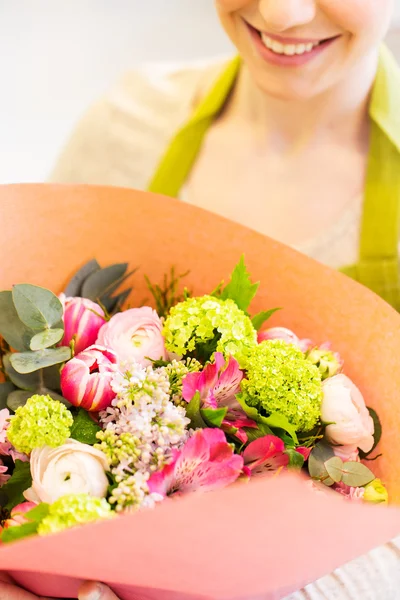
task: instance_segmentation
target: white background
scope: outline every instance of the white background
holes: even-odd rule
[[[45,180],[59,151],[77,119],[91,102],[111,85],[120,73],[144,61],[181,60],[227,53],[231,47],[218,26],[212,0],[0,0],[0,183]],[[400,22],[400,0],[396,0],[397,16]]]

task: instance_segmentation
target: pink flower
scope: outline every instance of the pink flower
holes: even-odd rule
[[[10,476],[6,474],[8,469],[7,466],[4,466],[2,461],[0,459],[0,487],[5,484],[8,480]]]
[[[333,423],[326,427],[325,434],[329,443],[342,446],[355,446],[368,453],[372,448],[374,443],[374,424],[360,391],[347,376],[340,374],[323,381],[323,398],[321,410],[322,420],[326,423]]]
[[[355,461],[359,461],[359,451],[357,446],[353,446],[349,445],[350,446],[335,446],[332,448],[334,452],[335,456],[339,457],[343,462]]]
[[[362,501],[365,491],[363,487],[351,487],[346,485],[342,482],[333,484],[332,489],[342,495],[347,499],[353,501],[358,501],[358,502]]]
[[[249,419],[244,411],[236,399],[235,395],[240,391],[240,384],[243,378],[243,374],[239,367],[238,362],[231,356],[227,364],[222,353],[215,352],[214,363],[207,364],[201,372],[190,373],[186,375],[183,381],[182,397],[189,403],[198,391],[200,393],[201,407],[215,409],[227,407],[228,411],[222,424],[222,429],[229,430],[233,428],[238,430],[235,435],[244,443],[248,440],[243,427],[257,428],[257,424],[253,420]]]
[[[8,409],[2,409],[0,412],[0,455],[6,456],[10,456],[14,460],[20,460],[24,462],[28,461],[29,457],[24,454],[17,452],[8,440],[6,436],[6,431],[9,425],[10,414]]]
[[[227,486],[236,481],[242,472],[243,464],[243,457],[234,454],[231,446],[227,443],[224,433],[218,429],[203,429],[196,431],[193,435],[185,444],[181,450],[173,450],[173,458],[171,463],[165,466],[163,470],[152,475],[148,481],[148,485],[151,493],[157,493],[164,497],[179,493],[183,494],[188,492],[201,491],[206,492],[216,490]]]
[[[95,343],[100,329],[106,322],[105,314],[102,308],[97,304],[88,299],[76,297],[65,299],[61,297],[64,307],[64,313],[63,317],[64,323],[64,336],[60,344],[62,346],[68,346],[73,338],[75,339],[75,353],[76,355]]]
[[[289,457],[285,452],[285,446],[283,441],[278,437],[271,435],[267,435],[257,439],[249,444],[243,453],[243,457],[245,466],[250,471],[252,476],[257,475],[264,475],[270,472],[275,472],[288,466],[289,462]]]
[[[21,525],[28,522],[28,519],[24,515],[31,510],[35,508],[38,504],[31,502],[23,502],[12,509],[11,514],[11,518],[7,519],[4,524],[4,528],[6,529],[9,527]]]
[[[111,386],[111,381],[116,370],[117,356],[113,351],[100,346],[94,345],[82,352],[66,363],[61,372],[61,388],[63,396],[74,406],[81,407],[88,411],[100,411],[110,406],[112,401],[116,395]]]
[[[278,339],[290,344],[297,346],[303,353],[310,349],[313,345],[311,340],[305,339],[301,339],[293,332],[291,330],[284,327],[274,327],[258,333],[258,343],[269,340],[273,340]]]
[[[162,323],[156,312],[149,307],[144,307],[126,310],[113,316],[110,321],[103,326],[100,331],[96,343],[111,349],[116,353],[120,362],[131,361],[138,363],[144,366],[151,364],[151,360],[158,360],[166,358],[166,353],[164,341],[162,334]]]

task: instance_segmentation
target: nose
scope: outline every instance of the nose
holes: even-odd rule
[[[314,20],[316,13],[316,0],[259,0],[259,11],[270,31],[279,33],[301,25],[307,24]]]

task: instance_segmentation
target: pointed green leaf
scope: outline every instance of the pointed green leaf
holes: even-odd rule
[[[293,426],[285,416],[277,413],[273,413],[269,417],[265,417],[261,416],[262,422],[269,426],[270,428],[275,429],[281,429],[290,435],[297,446],[298,440],[295,427]]]
[[[305,461],[303,455],[293,449],[288,449],[284,452],[289,456],[289,467],[292,468],[297,469],[301,469],[303,466]]]
[[[319,442],[313,449],[309,457],[308,464],[308,468],[310,476],[315,479],[321,479],[328,476],[328,473],[326,468],[325,463],[334,456],[334,452],[331,446],[330,446],[324,442]],[[332,480],[332,484],[334,483]]]
[[[40,523],[49,513],[50,505],[46,503],[41,503],[36,506],[36,507],[25,513],[25,517],[31,521],[38,523]]]
[[[95,301],[101,298],[108,288],[118,280],[125,275],[128,265],[126,262],[121,264],[117,264],[95,271],[88,276],[83,283],[81,291],[82,297]]]
[[[64,292],[67,297],[81,297],[81,289],[84,282],[90,275],[96,271],[100,270],[100,266],[97,261],[93,259],[87,263],[80,269],[75,274],[72,278],[67,285]]]
[[[246,312],[258,289],[259,283],[252,284],[244,261],[244,257],[243,255],[232,273],[230,282],[222,292],[221,297],[223,300],[230,299],[234,301],[240,309]]]
[[[18,351],[23,351],[29,349],[30,341],[35,332],[22,323],[15,308],[11,291],[2,291],[0,294],[0,334],[10,346],[12,348]]]
[[[189,403],[186,408],[186,415],[189,420],[190,418],[190,427],[195,429],[198,428],[206,428],[207,426],[202,417],[200,410],[201,400],[199,392],[197,392]]]
[[[30,349],[33,351],[45,349],[55,345],[63,338],[64,334],[64,329],[48,329],[43,331],[36,334],[31,340],[30,345]]]
[[[71,432],[70,437],[82,443],[92,446],[98,442],[96,435],[101,429],[99,425],[95,423],[88,413],[84,409],[80,409],[74,419],[74,422],[71,428]]]
[[[26,501],[22,493],[32,486],[32,480],[30,468],[30,463],[17,460],[15,462],[15,467],[11,478],[1,487],[2,491],[7,497],[7,503],[4,508],[10,511],[16,506]]]
[[[331,479],[336,483],[341,483],[343,474],[343,469],[344,465],[342,460],[336,456],[334,456],[325,462],[325,467],[328,474]]]
[[[60,347],[55,349],[47,349],[35,352],[16,353],[11,355],[10,359],[12,367],[19,373],[25,374],[26,373],[31,373],[40,369],[48,367],[65,362],[71,358],[71,351],[69,347]]]
[[[276,308],[268,311],[263,311],[254,316],[252,320],[253,325],[256,330],[259,331],[266,321],[270,319],[272,315],[276,313],[277,311],[281,310],[280,308]]]
[[[20,389],[27,390],[36,391],[42,383],[38,371],[27,374],[18,373],[12,366],[10,361],[11,353],[3,357],[3,364],[7,375],[13,384]],[[43,369],[42,373],[43,377],[43,382],[45,386],[51,389],[60,389],[60,376],[59,369],[56,365],[48,368]]]
[[[222,408],[216,409],[207,408],[200,411],[202,418],[208,423],[216,427],[220,428],[228,410],[226,406]]]
[[[343,466],[342,482],[346,485],[353,487],[362,487],[373,481],[375,479],[375,475],[366,466],[361,463],[353,461],[345,462]]]
[[[41,331],[48,328],[58,327],[63,328],[62,320],[63,312],[62,304],[55,294],[49,290],[41,287],[28,284],[20,284],[14,286],[12,291],[13,301],[19,317],[26,326],[32,329]]]
[[[38,527],[38,523],[34,522],[29,522],[21,525],[13,526],[3,530],[0,537],[1,541],[5,544],[13,542],[36,534]]]
[[[10,393],[7,399],[7,406],[11,411],[15,412],[19,407],[24,406],[29,398],[32,397],[33,393],[29,391],[15,390]]]
[[[7,407],[7,399],[10,393],[14,391],[15,387],[12,382],[3,382],[5,383],[0,383],[0,410],[1,410]]]

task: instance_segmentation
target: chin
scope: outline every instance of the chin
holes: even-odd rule
[[[279,78],[273,78],[263,75],[257,74],[253,74],[254,80],[257,86],[264,94],[277,99],[285,101],[301,101],[309,100],[321,94],[324,90],[321,85],[317,85],[314,83],[301,78],[293,78],[293,81],[286,77],[285,80],[279,80]]]

